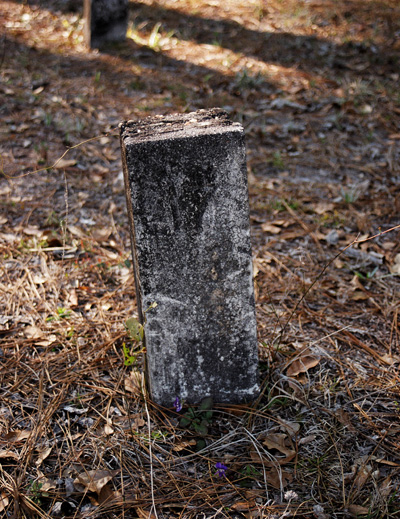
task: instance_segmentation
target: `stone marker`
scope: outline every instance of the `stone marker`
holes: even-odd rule
[[[258,361],[248,202],[247,178],[243,129],[240,124],[231,122],[221,109],[210,109],[182,115],[158,116],[136,122],[128,121],[120,124],[122,156],[132,243],[132,249],[139,317],[145,323],[146,365],[149,387],[153,399],[159,404],[171,407],[176,397],[193,404],[210,395],[216,402],[240,403],[251,401],[258,396],[257,369]],[[152,303],[158,304],[146,312]]]
[[[128,21],[128,6],[129,0],[84,0],[85,40],[86,44],[92,48],[97,48],[107,43],[112,42],[125,41]]]

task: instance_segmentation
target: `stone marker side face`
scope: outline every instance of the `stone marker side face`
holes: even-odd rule
[[[146,313],[145,328],[149,385],[153,399],[162,405],[171,406],[176,396],[194,404],[210,394],[217,402],[239,403],[253,400],[258,395],[257,372],[257,345],[250,237],[247,180],[243,129],[239,125],[231,124],[224,114],[215,110],[198,112],[164,120],[152,119],[138,132],[140,125],[126,123],[121,126],[121,138],[128,207],[133,233],[132,240],[136,286],[141,316],[154,301],[158,306]]]
[[[129,0],[84,0],[85,37],[86,44],[92,48],[97,48],[102,46],[107,43],[112,42],[125,41],[128,21],[128,8]]]

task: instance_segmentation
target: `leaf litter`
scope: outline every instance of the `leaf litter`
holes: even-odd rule
[[[0,332],[0,511],[15,517],[208,517],[332,517],[395,517],[400,513],[399,398],[399,220],[400,208],[399,163],[400,100],[398,96],[400,16],[398,2],[240,1],[143,0],[131,3],[128,41],[100,52],[89,52],[83,47],[81,3],[49,0],[21,3],[0,1],[2,104],[0,206],[1,289]],[[158,408],[147,396],[141,367],[144,353],[137,345],[138,329],[119,146],[115,128],[121,120],[219,105],[246,127],[250,200],[262,387],[260,398],[251,406],[215,406],[205,437],[179,425],[182,414],[173,409],[177,395],[171,395],[171,409]],[[376,235],[376,239],[357,243],[340,254],[354,239]],[[134,362],[125,367],[123,343]],[[216,475],[216,464],[226,467],[223,478]]]

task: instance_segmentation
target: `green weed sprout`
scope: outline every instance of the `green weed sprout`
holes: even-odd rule
[[[212,397],[206,397],[202,399],[202,400],[197,409],[190,407],[185,415],[183,415],[180,421],[180,426],[194,430],[198,434],[202,436],[207,435],[208,431],[208,427],[212,418],[213,413],[212,409],[213,405],[213,401]]]
[[[144,338],[144,328],[143,324],[139,322],[136,318],[129,318],[125,323],[125,328],[129,337],[133,342],[135,347],[142,346]],[[128,347],[124,341],[123,346],[122,344],[124,356],[124,366],[131,366],[135,364],[137,356],[139,353],[143,352],[143,347],[138,351],[133,354],[131,352],[131,348]],[[153,302],[145,311],[144,314],[157,306],[157,302]]]

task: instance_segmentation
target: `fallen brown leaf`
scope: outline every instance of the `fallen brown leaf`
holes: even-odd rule
[[[384,480],[380,485],[379,488],[379,492],[382,496],[386,498],[387,497],[391,494],[394,489],[391,476],[387,476]]]
[[[38,449],[35,450],[39,453],[39,454],[38,458],[35,461],[36,466],[39,467],[42,463],[50,454],[52,450],[52,449],[51,445],[50,447],[46,447]]]
[[[24,440],[30,437],[31,435],[31,431],[27,430],[15,430],[17,431],[12,431],[8,433],[4,436],[4,439],[9,442],[19,442]]]
[[[9,503],[9,499],[7,495],[5,493],[1,492],[0,497],[0,512],[2,512],[5,510]]]
[[[360,490],[361,490],[370,477],[372,471],[372,467],[369,465],[361,465],[357,473],[356,477],[354,481],[355,486]]]
[[[386,364],[389,365],[397,364],[400,363],[400,357],[396,355],[385,354],[381,356],[382,361]]]
[[[41,330],[41,329],[34,325],[33,325],[26,327],[24,330],[24,334],[27,338],[34,339],[38,339],[44,337],[44,333]]]
[[[262,443],[270,450],[274,449],[278,451],[286,457],[284,459],[278,458],[280,464],[286,463],[293,459],[296,453],[296,452],[290,439],[286,434],[282,433],[273,433],[263,438]]]
[[[360,290],[356,290],[351,296],[351,299],[355,301],[363,300],[367,300],[371,297],[370,296],[369,294],[365,292]]]
[[[39,238],[43,235],[43,230],[40,229],[36,226],[27,226],[29,227],[24,227],[23,230],[24,234],[28,235],[29,236],[35,236]]]
[[[1,450],[0,453],[0,459],[10,459],[19,460],[19,455],[16,453],[12,451],[6,450]]]
[[[144,426],[146,423],[145,421],[140,414],[134,417],[134,424],[136,428],[140,428]]]
[[[44,477],[39,480],[39,481],[41,484],[40,490],[44,492],[48,491],[53,490],[57,487],[57,483],[56,481],[49,478]]]
[[[397,246],[397,243],[392,241],[387,241],[382,244],[382,248],[385,250],[389,251],[393,249]]]
[[[400,254],[397,254],[394,258],[394,260],[392,264],[391,264],[389,268],[391,273],[396,275],[400,274]]]
[[[267,482],[273,487],[277,489],[285,488],[286,486],[290,484],[293,479],[293,475],[285,470],[278,470],[275,468],[270,469],[272,470],[267,471],[266,476],[267,474]]]
[[[369,513],[369,509],[365,507],[358,505],[350,505],[348,508],[348,509],[350,513],[353,517],[357,517],[361,516],[366,515]]]
[[[94,469],[96,470],[91,470],[78,475],[74,482],[79,485],[83,486],[86,491],[93,492],[99,494],[103,488],[115,475],[119,473],[118,469],[113,471],[107,470],[98,470]]]
[[[290,365],[287,370],[287,375],[292,377],[306,372],[313,367],[319,364],[320,358],[313,355],[305,355],[300,358],[295,359]]]
[[[300,428],[300,424],[297,422],[293,422],[287,421],[283,419],[280,419],[280,428],[286,431],[291,436],[295,435],[299,432]]]
[[[99,242],[103,242],[107,241],[110,236],[112,232],[112,228],[94,228],[91,233],[92,236],[95,240]]]
[[[108,505],[111,501],[121,500],[122,496],[119,491],[114,491],[111,485],[108,483],[103,487],[98,495],[88,495],[92,505],[97,506],[105,504],[107,501]]]
[[[334,203],[326,202],[318,202],[314,207],[314,211],[316,214],[323,215],[334,210],[335,205]]]
[[[58,339],[57,335],[53,334],[51,334],[46,336],[46,339],[38,341],[35,340],[35,345],[39,346],[46,347],[52,344],[58,340]]]
[[[265,232],[273,234],[279,234],[282,230],[282,228],[277,226],[270,223],[263,223],[261,227],[263,232]]]
[[[304,445],[312,442],[316,439],[316,435],[314,434],[303,437],[299,440],[298,445]]]
[[[72,288],[69,292],[67,296],[67,302],[70,307],[73,308],[78,306],[78,297],[77,292],[75,288]]]
[[[375,458],[375,460],[376,462],[391,466],[396,467],[400,467],[400,464],[389,460],[387,460],[380,458]]]
[[[113,490],[110,484],[106,484],[102,489],[98,496],[98,501],[100,505],[104,504],[106,502],[115,501],[119,501],[123,498],[120,492],[116,490]]]
[[[335,413],[336,417],[339,421],[339,422],[348,427],[348,431],[355,432],[355,429],[351,421],[350,416],[348,413],[341,408],[339,408]]]
[[[195,439],[193,439],[188,441],[184,440],[180,442],[173,447],[173,451],[179,452],[182,450],[186,449],[187,447],[191,447],[193,446],[197,443]]]
[[[233,510],[240,512],[246,511],[247,512],[251,509],[255,507],[255,502],[253,501],[239,501],[235,503],[230,507]]]
[[[60,159],[52,166],[54,170],[55,169],[62,169],[74,166],[75,164],[76,166],[77,161],[73,159],[67,160],[69,159]]]

